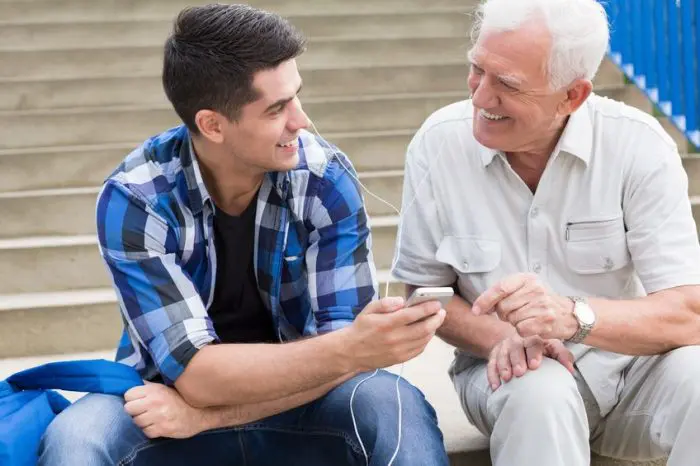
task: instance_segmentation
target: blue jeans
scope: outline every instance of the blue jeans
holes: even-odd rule
[[[39,466],[134,466],[185,465],[276,466],[355,465],[388,466],[396,448],[398,431],[398,409],[395,386],[396,376],[381,370],[376,376],[361,385],[355,395],[353,406],[358,429],[369,458],[367,462],[355,434],[349,407],[352,390],[367,374],[362,374],[346,382],[319,399],[301,407],[243,426],[206,431],[190,439],[148,439],[125,412],[122,399],[114,396],[94,394],[82,398],[58,416],[47,429],[40,447]],[[402,408],[402,438],[399,452],[392,465],[445,466],[449,464],[434,410],[425,399],[422,393],[406,381],[400,380]]]

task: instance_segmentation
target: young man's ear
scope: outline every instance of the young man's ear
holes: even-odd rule
[[[559,113],[563,115],[569,115],[575,112],[586,100],[592,92],[593,87],[592,82],[586,79],[576,79],[566,90],[566,99],[561,102],[558,109]]]
[[[201,136],[215,143],[222,143],[224,138],[222,120],[223,116],[218,113],[211,110],[199,110],[195,116],[195,123],[199,131]]]

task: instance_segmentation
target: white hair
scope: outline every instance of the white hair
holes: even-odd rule
[[[514,31],[531,21],[543,20],[552,38],[552,47],[548,61],[549,84],[555,91],[568,85],[576,79],[586,79],[592,81],[605,55],[609,39],[608,19],[604,7],[596,0],[483,0],[477,10],[471,37],[475,43],[480,33],[485,31],[492,32]]]

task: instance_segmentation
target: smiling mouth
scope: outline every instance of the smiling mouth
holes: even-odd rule
[[[277,147],[286,148],[293,148],[297,147],[297,140],[295,139],[286,143],[280,143],[276,144]]]
[[[493,114],[483,109],[480,109],[478,113],[486,119],[492,121],[499,121],[507,118],[507,117],[500,115]]]

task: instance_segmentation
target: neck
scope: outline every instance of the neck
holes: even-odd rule
[[[257,192],[263,180],[265,173],[240,162],[240,160],[223,150],[222,146],[212,144],[199,138],[193,137],[192,142],[202,175],[204,183],[215,204],[218,208],[231,215],[240,215],[249,204]]]
[[[563,120],[562,124],[549,134],[540,142],[534,145],[532,149],[525,150],[506,153],[507,160],[513,169],[523,180],[534,193],[543,174],[550,157],[556,146],[565,128],[568,118]]]

